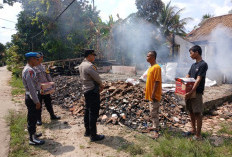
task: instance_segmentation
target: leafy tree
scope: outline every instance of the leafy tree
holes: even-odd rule
[[[109,57],[108,54],[110,53],[104,53],[111,51],[111,43],[110,45],[111,39],[112,29],[116,23],[120,21],[121,19],[118,14],[118,20],[116,21],[114,20],[112,14],[111,16],[110,14],[109,19],[107,22],[103,22],[99,17],[99,22],[94,24],[94,28],[96,32],[96,33],[93,34],[92,39],[89,44],[90,46],[93,45],[94,45],[96,52],[100,53],[99,54],[99,59],[105,59]]]
[[[23,61],[22,63],[23,58],[22,55],[17,54],[18,48],[18,46],[14,46],[16,45],[12,46],[8,49],[7,49],[6,53],[6,57],[7,69],[11,71],[12,71],[13,75],[15,75],[17,77],[21,77],[22,70],[23,69],[19,68],[23,66]]]
[[[188,18],[180,19],[180,14],[183,10],[184,9],[179,9],[174,6],[171,6],[171,0],[168,4],[163,7],[159,17],[159,21],[160,27],[162,30],[165,36],[169,36],[172,32],[173,33],[180,35],[185,35],[185,30],[184,26],[186,25],[188,20],[191,20],[191,18]]]
[[[19,69],[14,63],[20,65],[19,63],[23,64],[24,56],[25,53],[31,51],[43,51],[49,60],[55,60],[62,59],[80,57],[81,51],[85,48],[96,48],[97,44],[91,44],[95,39],[97,32],[95,28],[99,22],[99,12],[94,8],[85,0],[74,1],[70,7],[58,18],[57,18],[64,9],[69,5],[71,1],[55,0],[22,0],[22,5],[23,11],[20,12],[18,16],[18,22],[16,25],[17,33],[12,36],[12,44],[8,44],[7,49],[7,62],[8,66],[15,74],[19,75]]]
[[[59,0],[23,0],[22,5],[24,10],[19,14],[18,22],[16,27],[18,31],[13,37],[13,43],[18,46],[19,55],[29,51],[41,51],[45,52],[48,57],[52,60],[77,57],[82,49],[88,47],[88,44],[91,39],[93,34],[96,33],[94,29],[94,23],[98,23],[99,13],[96,9],[91,7],[86,0],[79,1],[75,1],[62,15],[58,20],[54,20],[61,12],[65,8],[70,4],[70,2]]]
[[[4,53],[5,51],[5,47],[1,42],[0,44],[0,55]]]
[[[188,21],[192,20],[193,19],[189,17],[181,19],[180,17],[181,12],[185,9],[178,9],[177,7],[173,6],[171,6],[171,0],[168,4],[163,7],[161,14],[159,18],[159,22],[165,36],[169,36],[172,33],[176,33],[174,34],[180,35],[182,36],[186,34],[185,31],[185,25],[186,25]]]
[[[4,60],[3,60],[5,53],[5,49],[6,49],[4,45],[1,43],[0,44],[0,67],[4,62]]]
[[[153,24],[158,24],[157,21],[160,14],[164,5],[164,3],[160,0],[136,0],[136,5],[138,10],[137,14],[141,17],[145,19],[150,22],[155,23]]]
[[[146,20],[156,25],[161,28],[162,31],[165,36],[169,36],[171,33],[175,33],[179,35],[185,35],[185,30],[184,26],[188,23],[186,22],[192,18],[187,18],[181,19],[180,17],[180,13],[184,10],[182,9],[178,9],[177,7],[173,6],[171,6],[171,1],[166,5],[160,0],[136,0],[136,5],[138,10],[137,15],[138,13],[138,17],[141,17]]]
[[[12,6],[14,6],[12,5],[16,2],[20,0],[3,0],[3,3],[6,3]]]

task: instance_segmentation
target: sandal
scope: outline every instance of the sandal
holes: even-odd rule
[[[204,138],[200,137],[202,136],[198,137],[196,135],[192,137],[192,140],[197,141],[195,140],[200,141]]]
[[[154,134],[150,137],[155,140],[159,138],[159,132],[158,131],[154,131]]]
[[[191,131],[187,131],[189,132],[184,132],[183,135],[185,137],[191,136],[196,134]]]

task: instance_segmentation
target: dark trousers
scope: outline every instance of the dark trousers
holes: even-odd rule
[[[37,120],[41,121],[42,117],[41,119],[42,110],[42,102],[44,101],[45,106],[47,110],[50,114],[51,117],[55,115],[54,114],[53,108],[51,102],[52,100],[50,94],[46,94],[48,95],[41,95],[40,98],[41,108],[39,111],[38,109],[37,116]]]
[[[100,94],[93,91],[88,91],[88,92],[84,94],[85,98],[85,106],[84,123],[86,131],[86,133],[90,133],[91,136],[95,136],[97,132],[96,123],[99,116],[100,102]]]
[[[27,126],[29,134],[32,135],[36,132],[36,128],[37,116],[37,111],[39,110],[36,110],[36,105],[30,97],[29,95],[25,95],[25,103],[27,107],[28,111],[27,117],[27,121],[28,125]]]

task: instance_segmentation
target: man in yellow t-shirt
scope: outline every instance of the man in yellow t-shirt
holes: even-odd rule
[[[145,92],[145,99],[148,100],[149,100],[150,110],[150,114],[153,125],[154,133],[153,138],[158,138],[159,124],[159,109],[162,91],[162,87],[161,68],[156,62],[156,58],[157,54],[156,51],[149,51],[147,55],[147,62],[149,62],[151,66],[148,70],[147,77]]]

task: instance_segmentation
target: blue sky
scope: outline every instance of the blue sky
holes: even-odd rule
[[[223,15],[228,13],[228,11],[232,9],[232,5],[231,0],[171,0],[171,4],[176,6],[179,8],[185,8],[181,15],[182,18],[188,17],[192,17],[194,19],[190,21],[189,22],[186,27],[187,32],[191,31],[195,25],[196,25],[200,22],[202,15],[206,14],[207,13],[213,14],[214,16],[218,16]],[[137,11],[135,3],[135,0],[95,0],[95,4],[98,10],[101,10],[100,15],[104,21],[108,20],[109,15],[113,15],[114,18],[117,19],[116,16],[118,13],[121,18],[126,18],[128,15]],[[11,40],[11,35],[15,33],[17,31],[12,30],[10,30],[15,28],[15,24],[10,22],[4,21],[0,19],[0,37],[0,42],[5,44],[6,42]],[[4,9],[0,9],[0,18],[2,18],[17,22],[17,15],[21,10],[20,4],[16,3],[13,7],[6,5],[4,5]],[[163,0],[163,1],[166,5],[170,0]],[[5,29],[1,28],[1,27],[12,28],[10,29]],[[3,0],[0,0],[1,5]]]

